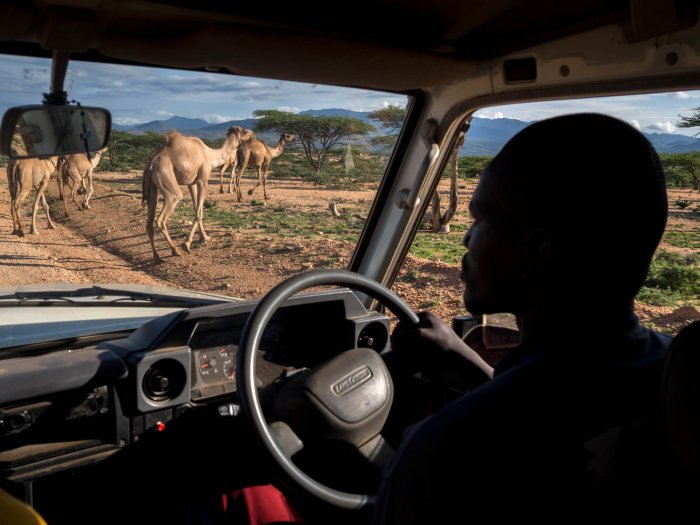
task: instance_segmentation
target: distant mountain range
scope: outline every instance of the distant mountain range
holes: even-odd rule
[[[467,135],[467,139],[462,150],[462,155],[495,155],[508,140],[531,123],[510,118],[490,119],[474,117]],[[165,120],[157,120],[141,124],[129,126],[113,124],[113,129],[141,135],[147,131],[162,133],[175,129],[185,134],[206,138],[223,138],[228,127],[236,125],[251,129],[255,128],[256,120],[251,118],[211,124],[203,120],[175,116]],[[659,153],[679,153],[700,151],[700,139],[680,134],[658,133],[647,133],[643,132]],[[301,115],[324,116],[335,116],[354,117],[377,126],[377,134],[382,134],[386,131],[379,127],[377,122],[369,119],[369,112],[359,112],[345,109],[329,108],[330,109],[309,110],[301,111]],[[274,143],[278,137],[274,134],[266,134],[259,137],[263,140]]]

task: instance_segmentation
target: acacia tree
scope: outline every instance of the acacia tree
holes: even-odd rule
[[[386,129],[395,136],[400,131],[406,116],[406,108],[398,105],[390,105],[383,108],[369,113],[369,118],[381,122],[381,126]]]
[[[406,116],[406,108],[398,105],[390,105],[386,107],[369,113],[368,117],[379,122],[382,128],[387,130],[389,134],[376,136],[371,139],[372,143],[383,152],[390,152],[393,148],[396,142],[398,133],[402,126]]]
[[[364,135],[376,129],[372,125],[356,118],[351,117],[302,115],[276,110],[255,110],[252,115],[259,119],[255,131],[262,132],[276,131],[295,134],[303,147],[306,158],[314,170],[319,173],[327,159],[328,152],[338,143],[352,137]]]
[[[691,116],[687,117],[678,114],[678,116],[681,120],[675,124],[679,127],[684,128],[700,127],[700,107],[696,107],[691,110],[695,112]],[[700,134],[700,132],[695,134],[697,135]]]
[[[670,173],[679,172],[684,175],[683,179],[689,179],[691,184],[692,189],[697,191],[700,187],[700,154],[696,153],[684,153],[669,155],[661,160]],[[675,181],[680,183],[680,178]]]

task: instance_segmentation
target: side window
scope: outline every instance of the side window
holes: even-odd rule
[[[528,104],[483,108],[475,114],[465,140],[444,171],[440,184],[394,286],[397,293],[409,299],[413,308],[432,310],[448,323],[454,319],[470,315],[463,303],[464,286],[459,279],[461,258],[466,253],[461,240],[473,221],[467,208],[483,169],[511,137],[535,121],[557,115],[587,111],[607,114],[629,122],[648,138],[660,156],[666,177],[669,208],[667,227],[644,285],[636,298],[635,309],[644,325],[674,335],[686,324],[700,318],[700,140],[695,136],[700,130],[700,114],[697,109],[700,92],[675,92],[669,93]],[[512,315],[457,320],[457,329],[463,334],[474,323],[485,322],[491,325],[514,326]],[[498,349],[508,338],[496,337],[490,344],[497,350],[489,357],[498,360]]]

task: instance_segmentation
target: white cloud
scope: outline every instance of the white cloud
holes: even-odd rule
[[[229,115],[211,114],[206,114],[200,117],[208,122],[213,123],[221,123],[230,121],[235,120],[241,120],[247,117],[237,117]]]
[[[651,125],[650,128],[661,131],[667,133],[673,133],[677,130],[674,124],[668,120],[665,121],[658,121]]]
[[[159,110],[154,113],[158,116],[161,117],[169,118],[175,116],[175,113],[174,113],[167,111]]]
[[[641,126],[639,120],[635,119],[633,119],[628,122],[635,128],[641,131]]]
[[[506,118],[505,114],[503,112],[499,111],[493,112],[493,113],[487,110],[481,110],[474,115],[479,118],[494,119],[499,119]]]
[[[130,117],[120,118],[116,117],[112,119],[116,124],[128,126],[133,125],[140,124],[144,122],[143,120],[135,118]]]
[[[302,110],[300,108],[296,107],[285,106],[281,106],[276,108],[279,112],[280,111],[292,113],[298,113]]]
[[[675,93],[675,97],[678,99],[686,99],[690,98],[690,96],[687,92],[681,91]]]

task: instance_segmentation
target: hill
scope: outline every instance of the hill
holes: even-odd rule
[[[467,135],[467,140],[461,151],[462,156],[491,156],[496,154],[510,138],[530,124],[530,122],[507,118],[493,119],[474,117]],[[157,120],[133,126],[114,125],[114,129],[136,134],[152,131],[160,133],[175,129],[185,134],[212,139],[225,137],[227,127],[235,125],[255,130],[256,120],[252,118],[235,120],[214,124],[202,120],[175,116],[165,120]],[[643,133],[659,153],[680,153],[700,151],[700,139],[686,135],[663,133]],[[299,112],[303,115],[352,117],[374,125],[377,129],[373,134],[377,135],[386,134],[386,130],[378,126],[377,122],[369,119],[369,113],[337,108],[311,109]],[[258,138],[272,144],[276,143],[279,137],[278,133],[267,133],[258,135]],[[360,140],[356,143],[368,146],[366,141]]]

